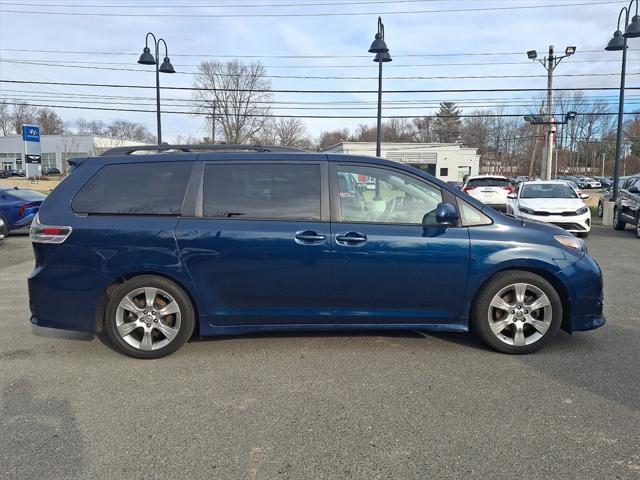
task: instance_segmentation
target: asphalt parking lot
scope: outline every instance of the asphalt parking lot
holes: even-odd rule
[[[571,336],[563,333],[547,348],[531,356],[508,356],[489,351],[471,336],[456,334],[387,333],[259,335],[192,341],[174,355],[157,361],[139,361],[119,355],[91,335],[37,328],[30,325],[25,280],[33,264],[30,242],[27,236],[10,236],[0,247],[0,478],[14,479],[161,478],[282,479],[469,478],[583,479],[640,478],[640,243],[631,230],[620,232],[595,226],[587,244],[605,273],[607,326]]]

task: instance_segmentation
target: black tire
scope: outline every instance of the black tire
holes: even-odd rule
[[[602,201],[599,201],[598,205],[597,210],[598,217],[602,218],[603,216],[603,205]]]
[[[551,339],[555,337],[561,325],[563,312],[561,299],[553,286],[546,280],[538,275],[525,271],[519,271],[514,270],[499,273],[495,275],[482,287],[473,304],[470,319],[472,328],[485,343],[497,351],[510,354],[526,354],[534,352],[545,346]],[[496,320],[490,320],[489,315],[490,304],[496,295],[514,284],[529,284],[525,294],[530,292],[529,288],[533,287],[544,293],[549,301],[549,306],[551,319],[548,323],[546,331],[542,334],[530,324],[521,328],[529,332],[531,343],[524,345],[517,345],[509,344],[499,338],[492,330],[490,325]],[[509,333],[509,328],[516,328],[508,326],[505,332]]]
[[[640,212],[639,212],[636,217],[635,224],[635,230],[637,238],[639,238],[640,240]]]
[[[136,358],[147,359],[159,358],[171,354],[180,348],[192,335],[195,325],[195,313],[193,305],[188,295],[175,283],[165,278],[151,275],[142,275],[129,280],[118,286],[111,292],[105,311],[104,325],[108,338],[115,348],[122,353]],[[153,298],[156,305],[168,298],[176,303],[179,308],[179,313],[162,317],[168,320],[168,326],[163,320],[155,320],[153,315],[136,315],[132,313],[128,314],[132,319],[137,316],[138,320],[127,322],[132,324],[138,322],[143,322],[129,334],[124,336],[133,343],[139,342],[137,347],[129,343],[118,331],[118,310],[120,302],[128,295],[136,291],[147,287],[159,290]],[[157,339],[160,345],[167,340],[168,344],[149,350],[142,349],[142,338],[148,329],[149,338],[153,338],[152,343]],[[158,327],[173,327],[177,325],[177,334],[171,339],[162,334]],[[143,306],[140,310],[149,307]],[[165,292],[169,297],[164,297]],[[170,302],[165,302],[165,306]],[[126,310],[123,315],[127,315]],[[174,323],[170,325],[172,319]]]
[[[626,226],[626,223],[620,219],[619,210],[618,208],[614,208],[613,225],[614,230],[624,230]]]
[[[577,236],[581,238],[586,238],[588,237],[590,232],[579,232],[578,231]]]

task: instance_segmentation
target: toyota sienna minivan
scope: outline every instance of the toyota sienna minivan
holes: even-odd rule
[[[603,286],[600,268],[587,253],[584,241],[557,227],[503,215],[455,188],[410,166],[377,158],[304,152],[280,147],[216,145],[126,147],[110,150],[98,157],[70,160],[73,170],[43,202],[30,230],[36,265],[28,280],[32,323],[39,326],[103,333],[120,352],[139,358],[156,358],[172,353],[193,336],[228,335],[258,332],[330,330],[397,329],[465,332],[471,329],[487,344],[500,352],[519,354],[534,352],[550,341],[561,328],[570,333],[603,326]]]

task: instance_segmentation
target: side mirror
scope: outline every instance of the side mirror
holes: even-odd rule
[[[584,200],[589,198],[589,195],[585,194],[586,193],[581,193],[580,196],[580,198]]]
[[[440,202],[437,206],[435,214],[437,223],[442,225],[453,226],[457,226],[459,219],[459,215],[457,209],[453,204],[445,202]]]
[[[640,193],[640,189],[639,191],[638,187],[634,186],[635,187],[632,187],[628,190],[630,194],[631,193],[636,194]]]
[[[507,196],[508,199],[517,199],[517,193],[513,192],[514,193],[509,193]]]

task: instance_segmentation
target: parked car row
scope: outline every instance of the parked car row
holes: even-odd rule
[[[576,176],[557,176],[555,180],[566,180],[573,181],[579,188],[584,189],[599,189],[603,187],[602,177],[598,177]],[[609,183],[608,179],[606,183]]]
[[[591,212],[584,202],[589,196],[583,193],[576,183],[568,179],[548,181],[532,180],[525,180],[524,176],[514,185],[508,177],[492,175],[468,176],[462,189],[467,194],[499,211],[515,216],[524,220],[544,222],[556,225],[567,231],[582,237],[588,236],[591,228]]]
[[[26,175],[25,171],[21,169],[8,169],[4,170],[0,170],[0,178],[19,177],[25,177]]]

